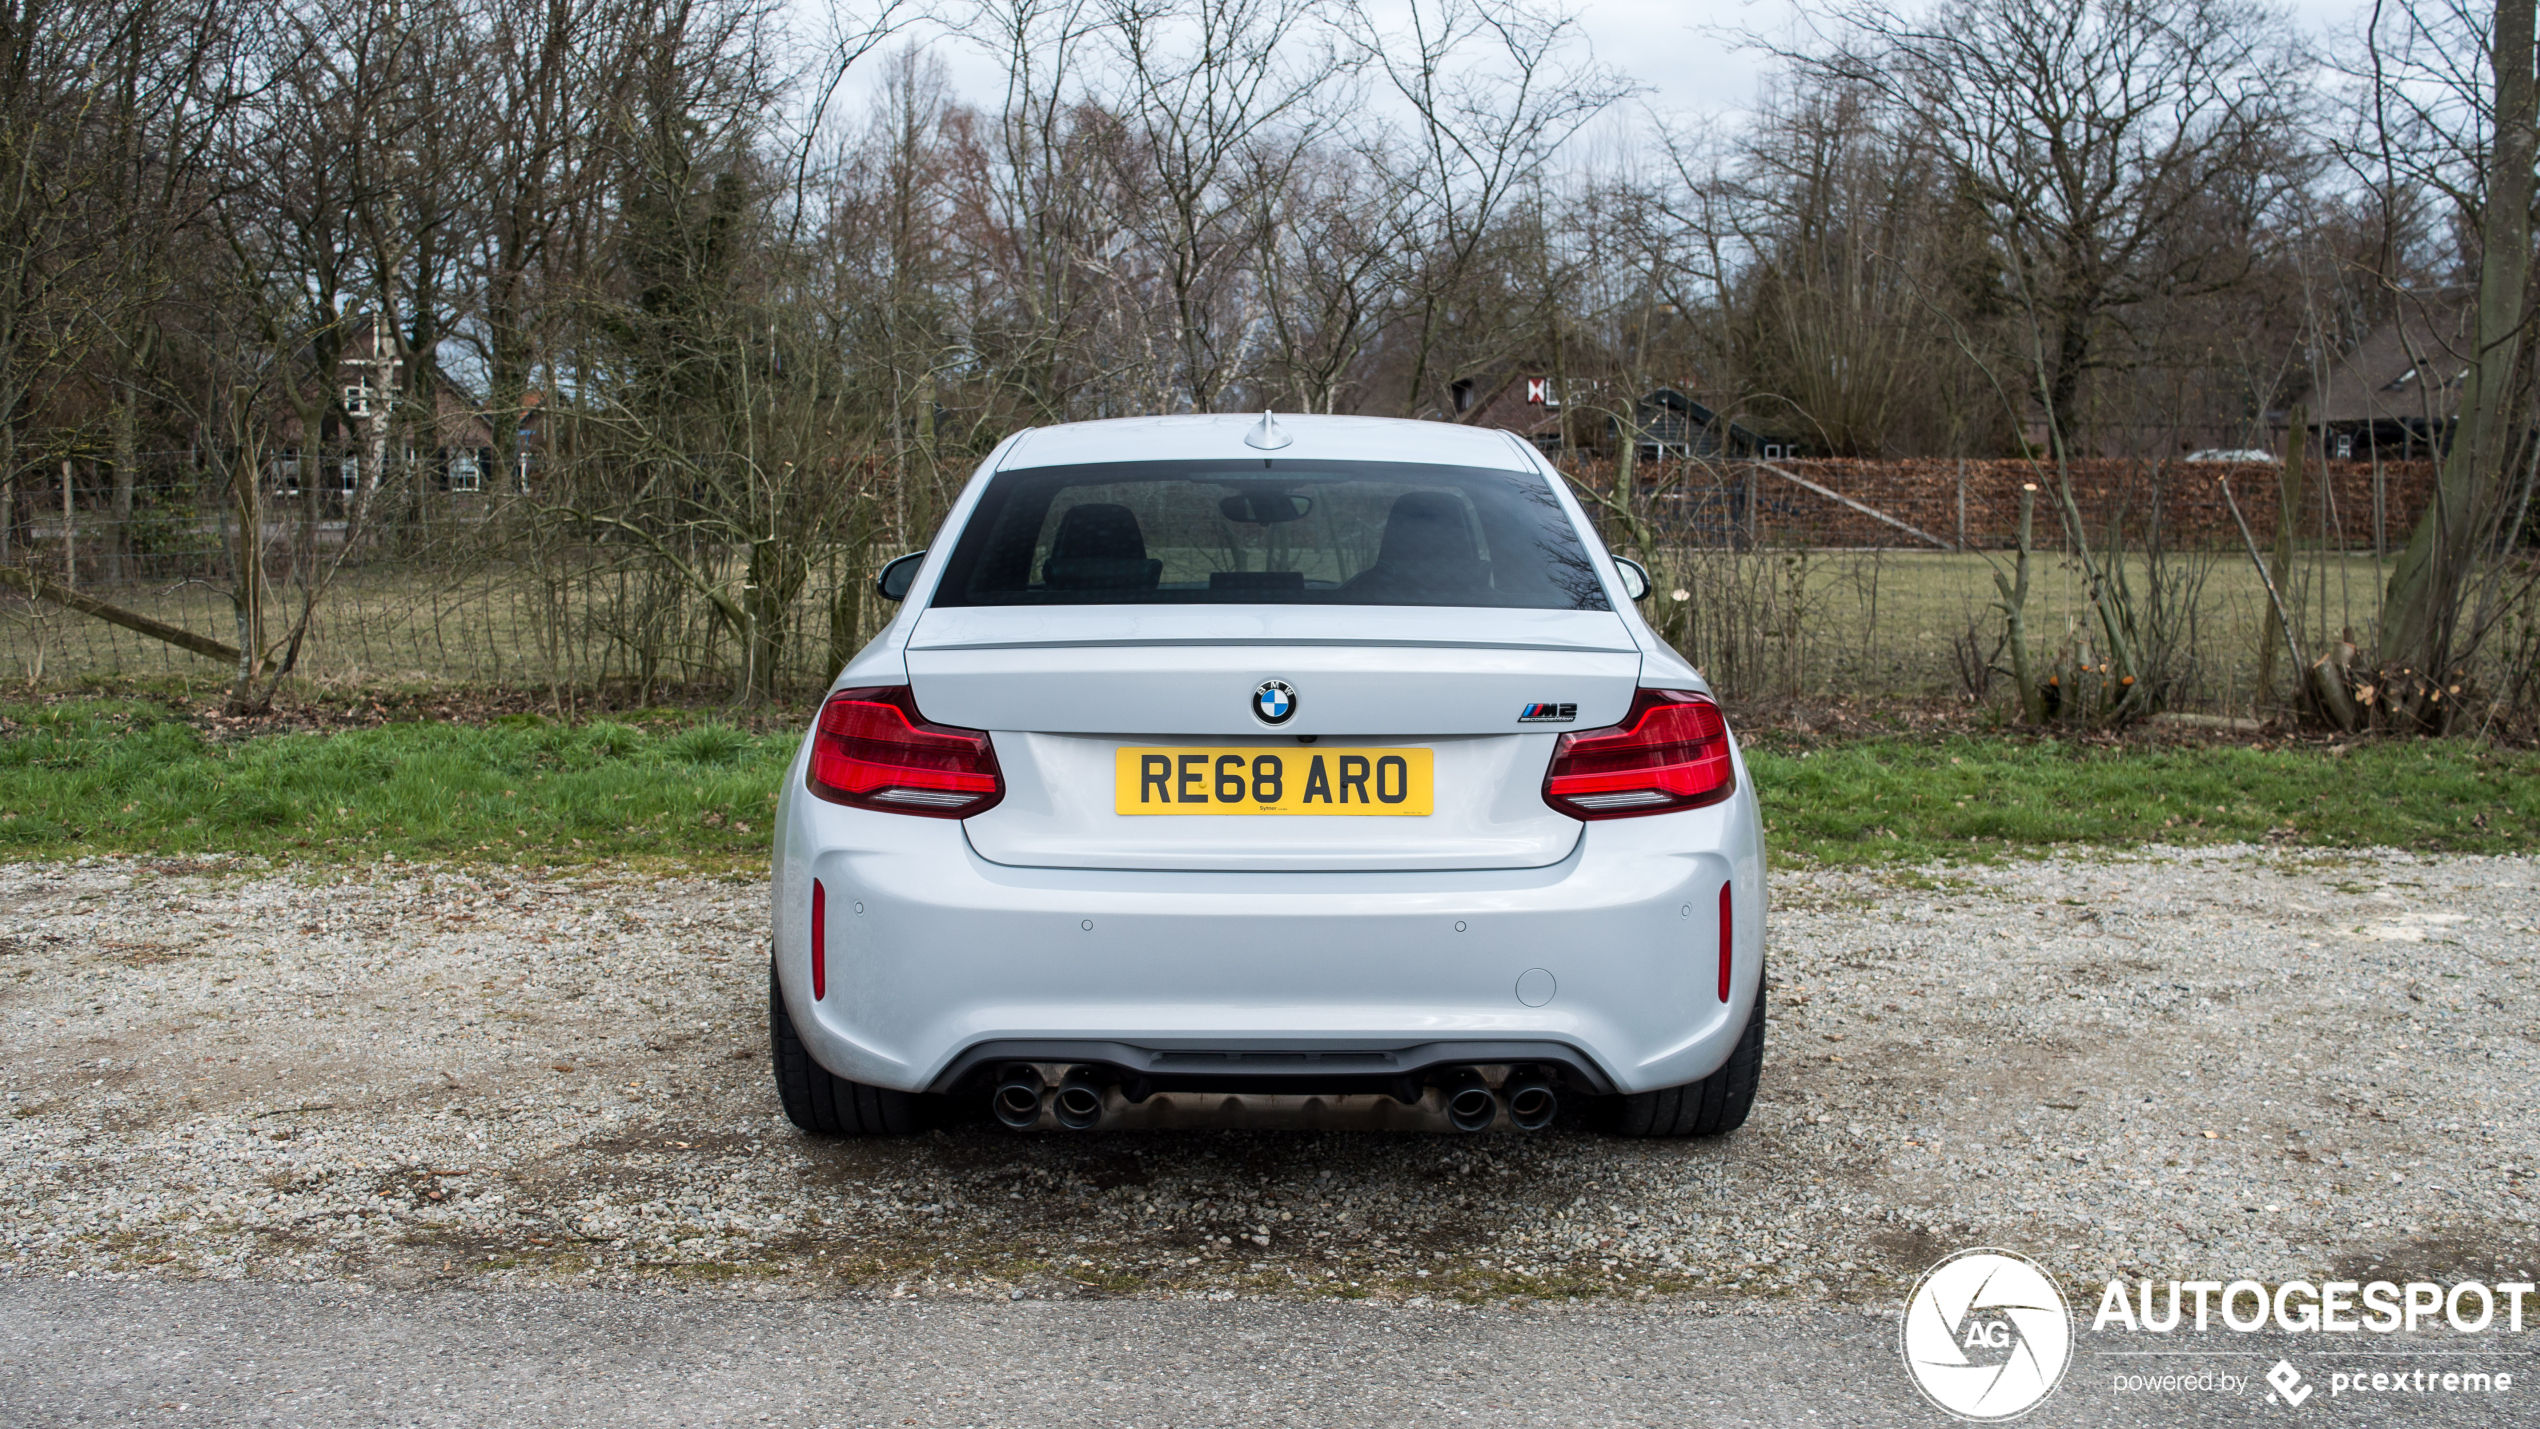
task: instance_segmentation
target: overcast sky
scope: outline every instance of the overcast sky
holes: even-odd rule
[[[1664,112],[1687,115],[1714,114],[1727,119],[1754,102],[1765,59],[1737,45],[1741,31],[1783,36],[1797,33],[1802,8],[1790,0],[1587,0],[1579,6],[1580,25],[1598,58],[1618,68],[1648,90],[1642,102]],[[957,93],[974,103],[992,100],[1002,76],[973,49],[934,36],[920,43],[947,61]],[[2355,0],[2291,0],[2286,6],[2299,26],[2314,34],[2354,24],[2369,5]],[[869,62],[864,80],[850,79],[851,115],[866,108],[874,66]],[[798,0],[808,20],[806,32],[820,33],[828,0]]]
[[[1580,21],[1598,56],[1652,89],[1648,102],[1665,110],[1684,113],[1743,109],[1755,99],[1760,56],[1736,48],[1734,34],[1745,30],[1776,37],[1798,33],[1800,7],[1787,0],[1590,0],[1580,8]],[[2297,0],[2286,7],[2300,26],[2315,33],[2347,24],[2360,12],[2353,0]]]

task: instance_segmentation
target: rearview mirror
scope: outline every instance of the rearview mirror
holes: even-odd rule
[[[1313,508],[1312,498],[1273,489],[1251,488],[1223,498],[1220,503],[1221,513],[1228,521],[1249,524],[1276,524],[1302,520]]]
[[[1634,560],[1617,556],[1613,558],[1625,593],[1630,600],[1637,602],[1647,598],[1652,588],[1651,578],[1646,568]]]
[[[892,560],[881,569],[874,584],[878,593],[887,600],[898,602],[906,598],[919,572],[927,552],[920,550]]]

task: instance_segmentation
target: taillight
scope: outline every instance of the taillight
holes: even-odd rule
[[[820,711],[807,780],[810,793],[829,801],[875,810],[947,818],[968,818],[995,806],[1004,795],[1001,776],[987,732],[930,724],[918,712],[911,689],[904,686],[844,690],[832,696]]]
[[[1735,789],[1726,728],[1718,707],[1709,697],[1695,692],[1640,688],[1624,721],[1610,728],[1564,734],[1557,745],[1545,779],[1544,798],[1549,806],[1579,819],[1609,819],[1698,808],[1725,800]]]

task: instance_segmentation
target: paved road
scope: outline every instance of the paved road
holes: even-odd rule
[[[1679,1306],[1446,1311],[1303,1302],[863,1300],[758,1301],[604,1291],[348,1293],[344,1288],[220,1282],[148,1283],[16,1278],[0,1282],[0,1423],[10,1428],[81,1424],[340,1426],[1035,1425],[1237,1426],[1346,1425],[1943,1425],[1951,1422],[1916,1399],[1895,1359],[1893,1320],[1823,1310],[1789,1317],[1717,1316]],[[2256,1385],[2278,1347],[2170,1366],[2226,1369],[2251,1381],[2240,1395],[2117,1396],[2111,1368],[2086,1342],[2060,1394],[2025,1422],[2041,1425],[2319,1424],[2484,1426],[2540,1422],[2533,1390],[2478,1401],[2314,1396],[2297,1415]],[[2540,1357],[2517,1352],[2512,1363],[2540,1371]]]

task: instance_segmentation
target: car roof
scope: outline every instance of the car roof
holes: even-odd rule
[[[1290,443],[1270,451],[1247,445],[1243,437],[1261,426],[1261,413],[1126,418],[1063,424],[1020,433],[998,463],[998,470],[1122,461],[1270,457],[1282,460],[1354,460],[1421,462],[1532,471],[1521,450],[1502,432],[1434,421],[1280,413],[1272,419]]]

